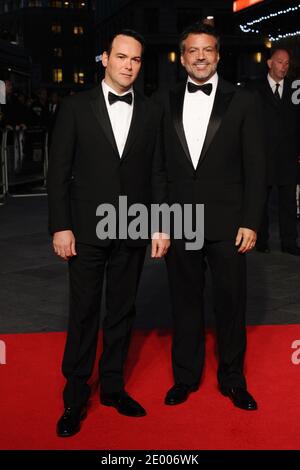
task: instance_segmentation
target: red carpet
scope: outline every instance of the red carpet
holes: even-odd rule
[[[198,392],[192,394],[188,402],[176,407],[167,407],[162,403],[165,393],[172,383],[170,363],[170,332],[136,332],[133,338],[128,367],[128,391],[145,406],[149,414],[143,419],[134,419],[121,416],[113,409],[99,405],[97,393],[93,394],[88,417],[83,423],[81,432],[70,439],[58,439],[55,434],[56,422],[62,411],[61,393],[64,382],[60,372],[60,363],[64,345],[65,333],[2,335],[0,339],[6,343],[6,364],[0,365],[1,384],[0,427],[0,449],[146,449],[190,450],[214,449],[299,449],[300,445],[300,365],[292,364],[291,357],[294,351],[291,347],[293,341],[300,339],[300,325],[249,327],[248,332],[248,350],[246,367],[249,389],[259,403],[259,411],[248,412],[234,408],[230,400],[219,393],[216,386],[216,360],[214,356],[214,338],[210,332],[207,336],[207,354],[205,371],[202,384]]]

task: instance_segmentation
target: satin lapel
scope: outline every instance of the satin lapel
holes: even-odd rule
[[[121,162],[125,159],[129,151],[136,139],[136,138],[140,133],[142,128],[142,124],[143,124],[145,120],[145,116],[143,112],[143,106],[144,98],[135,91],[134,94],[134,102],[133,107],[134,105],[133,112],[131,122],[128,134],[124,149],[121,158]]]
[[[225,83],[220,78],[218,85],[212,110],[208,125],[206,134],[200,157],[197,168],[201,164],[207,153],[207,151],[213,140],[221,124],[224,115],[235,92],[231,85],[226,90]]]
[[[265,93],[269,100],[273,105],[273,106],[277,107],[280,105],[280,101],[275,97],[271,87],[267,79],[266,79],[263,84]]]
[[[289,81],[286,79],[284,79],[283,90],[283,94],[281,99],[282,103],[283,104],[284,104],[291,101],[291,87]]]
[[[97,120],[101,127],[108,140],[113,148],[117,158],[119,159],[119,155],[111,124],[110,121],[103,93],[101,85],[97,89],[93,90],[92,95],[90,102],[92,108]]]
[[[183,149],[189,161],[193,165],[185,135],[183,124],[183,110],[184,98],[186,85],[185,83],[180,85],[177,89],[170,92],[170,103],[171,113],[173,120],[174,126]]]

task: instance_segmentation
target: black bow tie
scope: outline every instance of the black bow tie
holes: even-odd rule
[[[115,94],[111,92],[109,92],[108,95],[108,100],[110,105],[111,105],[116,102],[119,101],[125,102],[130,105],[132,104],[133,96],[132,98],[132,93],[130,92],[125,95],[120,96]]]
[[[194,93],[200,90],[206,94],[206,95],[210,95],[212,91],[212,85],[213,84],[209,83],[202,85],[197,85],[191,82],[188,82],[187,87],[188,85],[188,92],[190,93]]]

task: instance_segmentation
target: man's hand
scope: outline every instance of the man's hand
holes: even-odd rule
[[[170,246],[170,238],[168,234],[162,233],[154,233],[152,236],[152,244],[151,257],[154,258],[160,258],[164,256],[167,252]]]
[[[73,232],[70,230],[67,230],[63,231],[55,232],[53,236],[53,247],[56,254],[63,259],[66,260],[71,257],[77,255],[75,247],[75,238]]]
[[[239,228],[235,243],[236,246],[240,245],[239,249],[238,250],[239,253],[245,253],[253,249],[255,245],[257,237],[257,235],[255,231],[247,228]]]

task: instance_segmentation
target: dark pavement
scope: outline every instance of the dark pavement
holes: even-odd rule
[[[6,204],[0,207],[0,333],[11,333],[53,331],[61,331],[66,328],[67,316],[68,285],[66,264],[58,259],[52,252],[51,241],[47,231],[47,197],[31,197],[29,198],[9,198]],[[274,209],[273,218],[271,246],[272,250],[270,254],[251,253],[248,257],[248,303],[247,318],[248,324],[293,324],[300,323],[300,258],[281,253]],[[168,286],[164,261],[150,259],[148,253],[138,294],[136,328],[167,328],[171,326],[171,319]],[[206,294],[207,300],[206,316],[208,326],[212,326],[214,322],[210,290],[210,280],[208,275]]]

